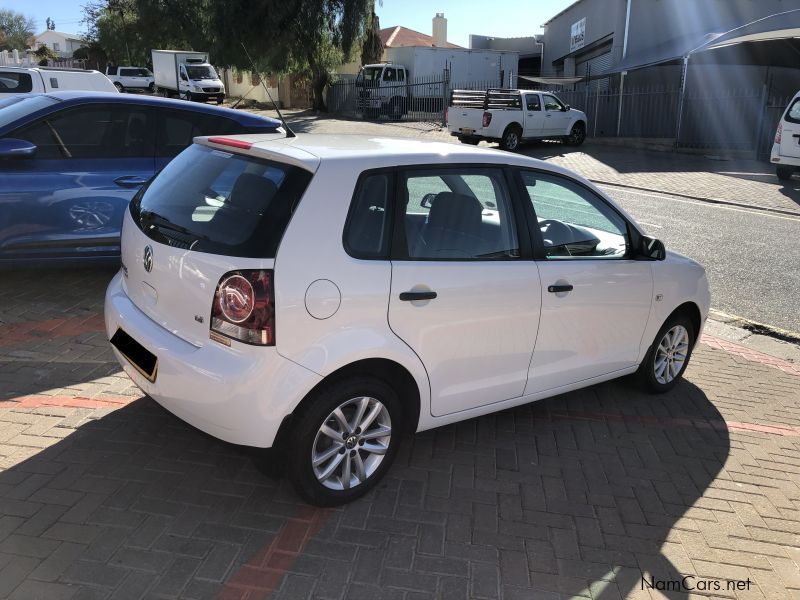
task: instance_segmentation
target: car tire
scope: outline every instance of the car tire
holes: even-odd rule
[[[124,87],[118,82],[114,82],[114,84],[113,84],[119,93],[123,93],[124,91]]]
[[[638,370],[638,376],[646,391],[653,393],[663,393],[668,391],[676,385],[683,375],[688,365],[695,342],[695,334],[694,327],[691,321],[685,314],[678,313],[671,316],[660,329]]]
[[[574,124],[570,132],[570,135],[565,138],[565,142],[568,146],[577,147],[581,145],[585,141],[586,135],[586,130],[585,125],[581,122],[579,122]]]
[[[790,180],[794,171],[794,167],[790,166],[781,165],[776,167],[776,174],[779,180],[783,181]]]
[[[154,83],[150,83],[148,87],[148,92],[151,94],[155,93],[156,88]]]
[[[512,152],[517,151],[521,142],[522,130],[518,125],[509,125],[504,132],[500,141],[500,148],[507,151]]]
[[[223,104],[224,100],[224,98],[218,98],[216,102],[216,103],[218,106]]]
[[[390,386],[379,378],[359,376],[337,381],[322,387],[311,395],[293,416],[292,429],[283,448],[286,456],[287,474],[298,494],[309,503],[319,506],[335,506],[349,502],[365,494],[376,485],[389,468],[396,454],[403,430],[403,410],[398,396]],[[360,426],[372,417],[363,432]]]
[[[471,145],[477,146],[479,144],[480,140],[479,138],[465,137],[459,137],[458,139],[461,143]]]

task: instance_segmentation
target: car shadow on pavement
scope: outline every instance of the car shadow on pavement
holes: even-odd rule
[[[664,396],[646,396],[624,379],[408,437],[386,479],[362,499],[338,509],[315,509],[302,504],[285,479],[264,476],[262,460],[274,460],[276,455],[223,443],[188,426],[145,397],[99,417],[90,410],[66,418],[74,432],[0,474],[0,553],[17,563],[17,594],[39,585],[83,587],[101,598],[116,592],[185,598],[230,597],[330,598],[485,597],[554,599],[573,596],[609,600],[635,593],[648,585],[675,590],[670,597],[688,597],[676,582],[695,573],[681,547],[680,533],[692,530],[691,518],[704,518],[696,503],[723,467],[731,446],[723,418],[701,389],[686,380]],[[36,422],[34,416],[18,410],[11,421]]]

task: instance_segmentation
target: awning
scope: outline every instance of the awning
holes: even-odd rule
[[[585,79],[585,77],[537,77],[518,75],[518,79],[523,79],[527,81],[549,85],[572,85]]]
[[[645,52],[629,56],[616,65],[598,74],[592,74],[594,78],[642,68],[676,62],[689,55],[740,43],[788,39],[800,37],[800,8],[774,14],[726,31],[701,33],[679,37],[649,49]]]

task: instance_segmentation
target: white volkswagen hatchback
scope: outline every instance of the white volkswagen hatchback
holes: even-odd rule
[[[710,307],[704,268],[646,236],[629,215],[589,182],[561,168],[522,156],[446,143],[350,136],[303,135],[286,139],[252,136],[199,138],[138,193],[125,217],[122,235],[123,266],[108,288],[105,307],[107,332],[121,365],[142,390],[178,417],[218,438],[238,444],[279,448],[298,492],[312,503],[330,505],[350,501],[368,491],[388,470],[403,435],[497,411],[636,372],[651,391],[668,391],[683,374]]]

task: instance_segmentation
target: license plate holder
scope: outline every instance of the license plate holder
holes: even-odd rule
[[[152,383],[154,383],[157,375],[158,367],[158,357],[148,350],[121,328],[118,328],[109,341],[117,349],[136,371]]]

